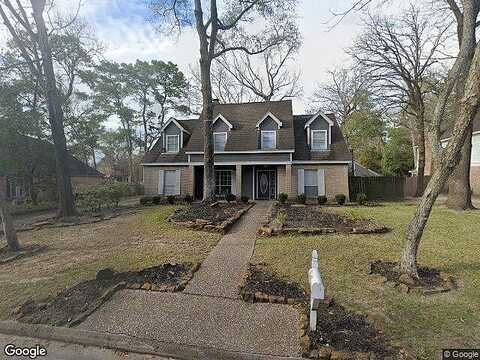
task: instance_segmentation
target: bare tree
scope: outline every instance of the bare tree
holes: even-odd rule
[[[33,19],[28,17],[26,8],[21,1],[16,1],[15,7],[10,0],[0,0],[0,15],[12,38],[19,49],[23,59],[31,72],[38,80],[43,90],[46,95],[50,126],[54,143],[56,164],[57,189],[59,201],[59,217],[75,215],[75,205],[70,177],[70,173],[64,126],[63,112],[56,82],[48,31],[43,16],[47,0],[30,0]],[[22,33],[26,33],[30,43],[34,44],[34,48],[28,48],[23,40]]]
[[[204,137],[204,200],[211,201],[215,196],[214,157],[212,134],[213,107],[211,73],[212,61],[230,52],[244,53],[250,55],[260,54],[281,43],[298,31],[294,22],[295,16],[292,12],[297,0],[258,0],[226,1],[222,6],[223,12],[219,14],[216,0],[211,0],[204,2],[200,0],[153,0],[150,6],[155,16],[160,19],[163,30],[171,31],[173,27],[179,29],[188,26],[195,26],[199,40],[200,50],[200,70],[202,101],[203,108],[201,117],[203,121]],[[245,26],[252,23],[261,18],[261,29],[257,31],[246,31]],[[252,26],[252,30],[259,26]]]
[[[234,102],[250,101],[269,101],[275,99],[280,100],[299,96],[302,91],[299,81],[300,73],[289,68],[293,63],[300,44],[297,34],[293,34],[292,38],[276,46],[272,47],[261,54],[255,56],[251,56],[245,53],[227,53],[217,59],[212,67],[212,82],[218,86],[213,88],[214,95],[220,99],[228,98],[238,99]]]
[[[364,103],[367,94],[371,83],[370,79],[366,76],[362,70],[356,67],[350,68],[337,68],[327,72],[329,78],[325,83],[318,84],[311,99],[315,106],[338,115],[339,121],[342,123],[349,115],[358,110],[360,106]]]
[[[417,173],[418,177],[416,195],[421,196],[424,186],[425,152],[425,97],[432,88],[428,85],[431,69],[445,57],[443,48],[448,37],[448,25],[432,22],[430,17],[422,15],[419,9],[412,5],[400,17],[370,16],[364,21],[365,31],[355,42],[349,53],[362,68],[366,69],[368,78],[372,81],[373,92],[381,95],[386,106],[397,106],[410,115],[414,122],[415,145],[417,149]]]

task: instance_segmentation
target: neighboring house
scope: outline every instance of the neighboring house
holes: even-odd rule
[[[16,146],[10,149],[7,147],[2,148],[0,152],[0,163],[4,164],[0,170],[0,192],[8,199],[21,199],[30,195],[29,190],[32,184],[35,184],[36,190],[45,198],[51,198],[54,190],[55,182],[55,165],[54,146],[50,142],[27,136],[19,136],[17,140]],[[85,186],[97,185],[103,181],[103,174],[70,155],[69,161],[72,185],[75,190]],[[18,164],[12,164],[12,160],[18,159]],[[21,164],[22,169],[18,169],[19,164]]]
[[[348,166],[350,162],[350,154],[340,129],[333,115],[326,115],[320,112],[314,115],[292,115],[292,101],[280,101],[234,104],[214,104],[213,134],[215,147],[215,169],[216,193],[220,197],[230,193],[239,196],[247,196],[253,199],[276,199],[282,191],[294,199],[299,193],[304,193],[309,197],[316,197],[323,194],[332,199],[337,193],[349,194],[348,183]],[[201,120],[177,120],[172,118],[163,127],[160,136],[150,152],[145,157],[143,165],[143,183],[147,194],[180,195],[192,194],[197,199],[203,199],[203,132]]]
[[[349,167],[350,169],[350,173],[352,176],[361,177],[379,177],[382,176],[378,173],[370,169],[365,167],[357,162],[358,161],[353,161]]]
[[[475,195],[480,195],[480,113],[478,113],[474,120],[473,125],[472,147],[471,156],[470,181],[472,190]],[[433,166],[430,142],[427,142],[426,151],[426,155],[425,176],[431,176],[433,172]],[[450,138],[452,129],[450,128],[445,133],[441,141],[444,148],[446,147]],[[415,151],[415,170],[411,171],[415,176],[418,166],[418,160],[417,151]]]

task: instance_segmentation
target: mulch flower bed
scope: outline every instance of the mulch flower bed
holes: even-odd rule
[[[301,320],[302,347],[304,356],[315,359],[404,359],[408,358],[404,351],[391,347],[382,332],[375,328],[375,326],[363,315],[350,312],[334,301],[330,300],[322,304],[317,313],[317,328],[315,332],[310,331],[308,316],[302,315]],[[309,313],[309,309],[305,309],[305,313]]]
[[[378,260],[370,264],[370,274],[375,276],[377,281],[381,283],[390,284],[401,292],[406,293],[413,292],[418,293],[422,293],[425,295],[429,295],[446,292],[456,289],[458,286],[456,280],[450,275],[444,273],[432,268],[425,267],[421,267],[418,269],[419,279],[415,279],[405,274],[401,274],[399,271],[398,263],[382,261]]]
[[[260,229],[260,234],[265,235],[270,235],[294,233],[309,235],[336,233],[363,234],[374,234],[385,233],[391,230],[386,227],[378,224],[368,219],[356,219],[348,216],[326,211],[322,206],[312,205],[277,204],[275,209],[272,213],[272,218],[269,224]]]
[[[254,205],[254,203],[226,202],[216,202],[211,204],[201,202],[203,203],[196,203],[184,209],[180,209],[176,211],[169,217],[168,221],[181,226],[201,230],[212,232],[226,233],[233,224],[240,219],[240,217]]]
[[[110,298],[118,291],[125,288],[155,291],[165,291],[174,292],[183,290],[195,271],[199,269],[199,264],[184,263],[186,264],[166,264],[145,269],[141,271],[117,273],[110,269],[99,270],[95,279],[83,282],[60,292],[55,296],[39,302],[29,300],[17,308],[13,314],[16,319],[21,322],[71,327],[78,325]]]
[[[28,246],[24,246],[18,251],[11,251],[8,247],[4,247],[0,249],[0,265],[8,263],[18,259],[28,257],[41,252],[47,249],[47,247],[38,245],[30,245]]]
[[[297,284],[293,282],[288,282],[278,277],[265,269],[264,264],[250,264],[247,273],[244,284],[240,290],[240,294],[243,300],[253,303],[254,302],[264,302],[288,304],[303,303],[307,299],[305,291]]]

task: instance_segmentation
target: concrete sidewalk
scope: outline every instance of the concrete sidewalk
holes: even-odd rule
[[[224,351],[241,354],[289,357],[299,357],[301,352],[298,333],[299,319],[298,311],[292,306],[276,304],[249,304],[242,301],[238,294],[240,285],[255,244],[256,232],[266,215],[272,203],[262,202],[250,209],[232,229],[230,233],[224,236],[208,257],[183,293],[164,293],[135,290],[124,290],[115,294],[109,302],[104,305],[81,324],[79,328],[112,334],[121,334],[143,339],[150,339],[167,343]]]

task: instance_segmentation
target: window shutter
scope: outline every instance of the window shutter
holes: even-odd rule
[[[298,189],[297,192],[298,195],[305,193],[304,186],[304,169],[298,169],[297,188]]]
[[[159,174],[158,189],[158,194],[163,195],[164,191],[164,170],[159,170]]]
[[[325,195],[325,170],[323,169],[318,169],[317,172],[318,190],[318,196],[322,196]]]
[[[176,176],[175,189],[175,193],[176,195],[180,195],[180,188],[181,174],[181,170],[176,170]]]

